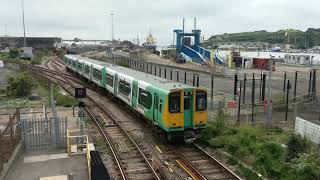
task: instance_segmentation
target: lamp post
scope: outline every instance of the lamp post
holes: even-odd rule
[[[111,36],[112,40],[111,38],[112,42],[114,39],[114,11],[112,10],[110,14],[111,18],[111,21],[112,25],[111,23],[112,27],[111,31],[112,35],[111,33],[112,37]]]
[[[25,29],[25,23],[24,10],[24,0],[22,0],[22,11],[23,25],[24,39],[23,43],[25,44],[23,44],[25,48],[26,46],[26,42]]]

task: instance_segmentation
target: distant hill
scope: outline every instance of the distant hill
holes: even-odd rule
[[[283,44],[287,43],[288,39],[285,36],[286,32],[288,32],[291,45],[295,45],[296,47],[301,49],[305,48],[305,42],[307,42],[307,47],[309,48],[318,45],[320,45],[320,28],[318,29],[310,28],[305,31],[305,32],[298,30],[293,29],[285,30],[280,30],[276,32],[268,32],[264,30],[251,32],[234,33],[230,34],[225,33],[225,34],[211,36],[204,44],[204,46],[210,46],[218,44],[222,42],[267,42],[273,44]]]

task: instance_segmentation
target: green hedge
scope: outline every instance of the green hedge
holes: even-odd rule
[[[227,152],[260,173],[265,177],[272,179],[290,179],[294,177],[294,179],[320,179],[320,156],[310,152],[309,147],[310,142],[298,135],[287,133],[279,128],[274,128],[254,127],[250,125],[230,125],[224,123],[224,118],[220,117],[214,122],[209,124],[207,129],[203,130],[201,141],[207,145]],[[254,173],[243,169],[236,159],[228,159],[229,164],[237,166],[241,176],[245,177],[248,179],[254,179]]]

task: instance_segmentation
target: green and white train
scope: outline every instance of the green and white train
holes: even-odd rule
[[[75,55],[68,54],[64,56],[64,62],[68,70],[73,72],[102,88],[121,100],[131,107],[138,113],[145,117],[148,121],[157,127],[166,137],[170,141],[191,141],[195,140],[202,129],[206,128],[208,119],[207,100],[207,93],[205,89],[195,87],[172,81],[159,77],[124,67],[111,64]]]

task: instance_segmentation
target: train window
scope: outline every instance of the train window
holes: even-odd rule
[[[169,96],[169,112],[172,113],[180,112],[180,92],[175,92],[177,93],[171,93]]]
[[[159,111],[161,114],[162,110],[162,99],[160,99]]]
[[[72,64],[73,68],[76,68],[76,61],[73,61]]]
[[[89,74],[90,72],[90,66],[89,65],[85,65],[84,72],[85,70],[85,74]]]
[[[151,93],[143,89],[139,88],[139,92],[138,103],[144,107],[148,109],[150,109],[152,104],[152,97]]]
[[[120,80],[119,83],[119,92],[125,95],[125,96],[129,96],[131,91],[130,83],[127,82],[123,80]]]
[[[111,87],[113,87],[113,82],[114,76],[110,74],[107,73],[106,76],[106,80],[107,84]]]
[[[101,78],[101,71],[97,69],[93,68],[93,77],[96,79],[101,80],[102,76]]]
[[[196,111],[205,111],[207,107],[207,96],[206,92],[202,91],[198,91],[197,93],[196,91]]]
[[[84,64],[80,63],[78,65],[78,70],[81,71],[82,71],[83,65]]]

